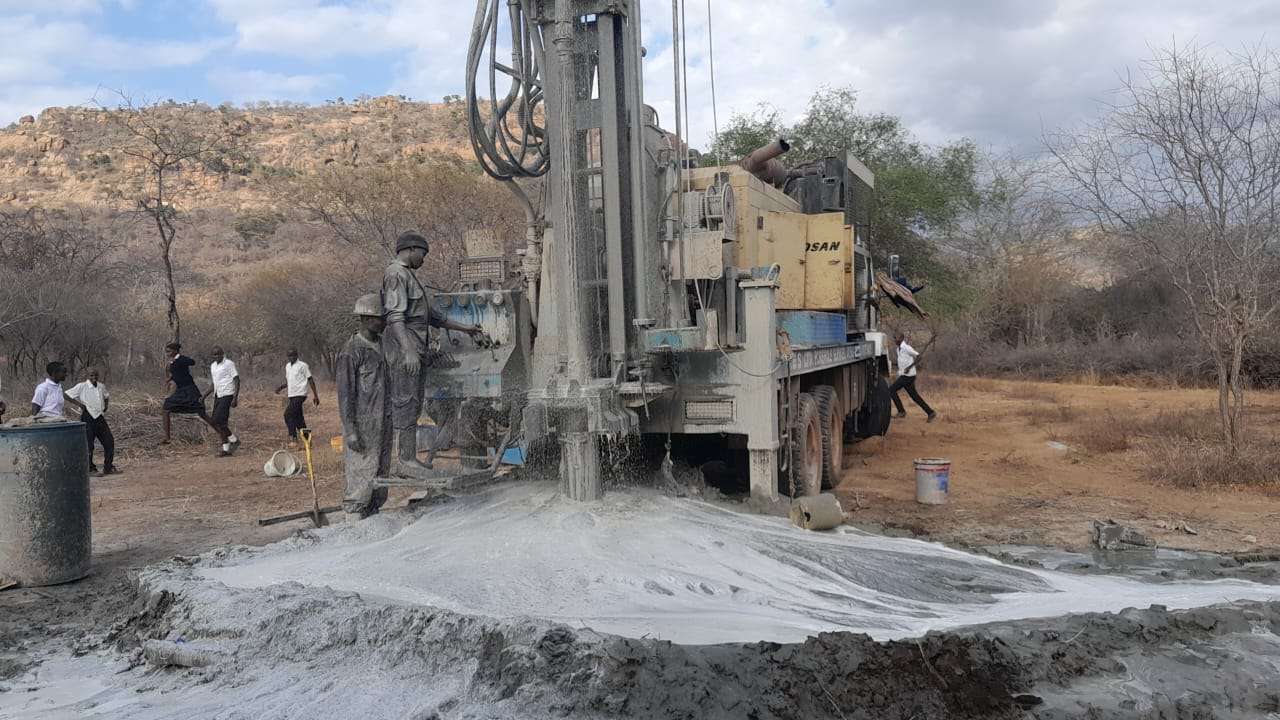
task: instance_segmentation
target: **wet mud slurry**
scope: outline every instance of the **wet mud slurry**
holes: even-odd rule
[[[232,548],[154,566],[139,573],[134,607],[81,653],[31,656],[42,664],[0,681],[0,717],[203,718],[615,718],[1246,718],[1280,711],[1280,587],[1240,581],[1154,583],[1013,567],[927,543],[859,534],[806,534],[771,518],[734,514],[716,506],[640,492],[616,493],[594,506],[563,503],[546,486],[522,485],[358,524],[311,531],[264,549]],[[157,669],[143,664],[136,643],[145,638],[181,639],[218,657],[209,667]]]

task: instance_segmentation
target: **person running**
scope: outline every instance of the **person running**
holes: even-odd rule
[[[238,437],[231,430],[229,425],[231,409],[238,406],[238,397],[240,390],[240,380],[235,363],[225,357],[222,347],[215,346],[210,353],[211,359],[210,370],[211,388],[202,396],[202,403],[211,394],[215,397],[211,418],[213,424],[227,440],[222,443],[218,456],[223,457],[230,456],[239,442]]]
[[[193,359],[181,354],[181,343],[171,342],[165,346],[166,354],[171,358],[166,370],[166,386],[173,384],[173,391],[163,402],[163,438],[160,444],[169,444],[171,440],[171,414],[194,414],[215,430],[223,444],[228,443],[228,436],[215,424],[207,414],[202,395],[191,373],[191,369],[196,364]]]
[[[898,394],[898,390],[905,390],[910,397],[927,414],[927,422],[933,422],[938,415],[919,394],[916,388],[917,366],[919,354],[907,341],[906,333],[897,332],[894,337],[898,348],[897,359],[898,375],[890,388],[893,402],[897,410],[896,418],[906,418],[905,408]]]
[[[110,396],[106,386],[99,381],[99,372],[95,369],[90,369],[86,380],[79,383],[66,392],[67,398],[81,408],[80,421],[85,424],[87,442],[89,457],[89,472],[99,472],[93,460],[95,439],[102,447],[103,457],[102,476],[116,474],[119,470],[114,463],[115,447],[114,438],[106,417]]]
[[[53,361],[46,365],[46,378],[35,390],[31,403],[31,414],[39,419],[64,419],[64,410],[65,394],[61,384],[67,376],[67,370],[64,364],[58,361]]]
[[[288,361],[285,367],[286,382],[275,390],[276,395],[287,389],[288,402],[284,415],[290,443],[296,442],[299,430],[306,430],[307,426],[304,414],[304,405],[309,389],[313,397],[313,402],[317,407],[320,403],[319,394],[308,364],[299,360],[299,355],[296,349],[289,349],[287,356]]]

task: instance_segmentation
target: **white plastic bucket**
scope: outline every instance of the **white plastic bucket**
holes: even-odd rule
[[[285,450],[277,450],[264,465],[264,473],[270,477],[289,477],[298,473],[301,467],[298,461],[292,454]]]
[[[933,505],[940,505],[946,503],[949,491],[949,479],[951,464],[950,460],[945,458],[916,458],[914,464],[916,483],[916,498],[918,503]]]

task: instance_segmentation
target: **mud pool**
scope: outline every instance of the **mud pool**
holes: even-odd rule
[[[222,566],[201,569],[203,577],[237,588],[260,588],[291,583],[357,593],[366,600],[422,605],[497,618],[534,618],[617,635],[694,644],[760,641],[793,642],[823,631],[851,631],[886,640],[976,624],[1159,605],[1178,610],[1236,600],[1280,600],[1280,587],[1238,580],[1190,581],[1156,584],[1110,575],[1091,576],[1011,566],[929,542],[872,535],[846,528],[830,534],[797,530],[783,519],[739,513],[717,505],[640,490],[613,491],[598,503],[576,504],[562,500],[551,483],[519,483],[432,506],[414,516],[395,514],[317,533],[247,554]]]

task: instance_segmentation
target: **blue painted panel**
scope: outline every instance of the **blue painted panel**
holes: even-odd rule
[[[822,346],[846,343],[846,316],[840,313],[809,311],[779,311],[778,316],[778,326],[787,332],[792,346]]]

